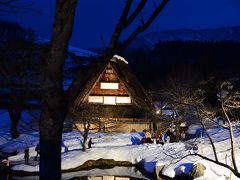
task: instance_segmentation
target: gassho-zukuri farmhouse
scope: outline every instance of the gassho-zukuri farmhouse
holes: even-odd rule
[[[150,98],[130,68],[127,61],[123,58],[117,55],[116,55],[108,61],[96,66],[96,65],[92,67],[83,75],[79,85],[79,90],[74,103],[71,109],[70,114],[78,128],[82,129],[84,125],[87,121],[91,121],[90,129],[107,132],[131,132],[136,131],[151,130],[153,126],[150,119],[149,113],[154,109]]]

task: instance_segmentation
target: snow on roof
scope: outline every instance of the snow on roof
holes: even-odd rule
[[[115,55],[112,57],[118,60],[120,60],[127,64],[128,64],[128,61],[127,61],[122,57],[118,55]],[[114,61],[113,59],[112,61]]]

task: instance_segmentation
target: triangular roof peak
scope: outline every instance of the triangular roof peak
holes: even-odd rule
[[[126,64],[128,64],[128,61],[126,60],[122,57],[118,55],[114,55],[110,60],[110,61],[115,62],[118,60],[122,61]]]
[[[81,105],[84,101],[84,100],[89,94],[94,86],[94,84],[101,76],[105,71],[105,70],[108,66],[109,65],[113,68],[116,73],[118,77],[124,84],[129,94],[130,94],[134,101],[133,101],[135,105],[142,107],[147,107],[145,108],[151,109],[152,107],[151,99],[150,98],[143,87],[129,67],[129,63],[123,57],[116,55],[114,55],[107,63],[105,60],[105,63],[101,65],[94,66],[86,71],[86,74],[82,75],[83,79],[79,85],[79,91],[74,104],[73,106],[75,107]]]

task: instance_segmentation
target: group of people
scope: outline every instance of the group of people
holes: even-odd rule
[[[170,136],[169,136],[165,133],[166,134],[156,135],[155,133],[151,134],[150,132],[146,132],[144,137],[142,138],[141,143],[141,144],[148,143],[162,144],[163,145],[165,143],[169,143],[170,141]]]
[[[25,164],[29,164],[29,156],[30,158],[29,151],[29,147],[27,146],[24,151],[24,156]],[[34,161],[36,161],[38,157],[39,155],[40,157],[40,146],[38,143],[35,149],[36,153],[37,153],[35,157],[34,156]]]
[[[170,132],[169,130],[165,133],[164,133],[157,135],[155,133],[151,134],[150,132],[146,132],[144,137],[142,138],[141,143],[141,144],[148,143],[162,144],[162,145],[166,143],[173,142],[174,140],[174,136],[176,140],[176,132],[174,135],[174,132]],[[185,131],[181,131],[180,136],[180,140],[182,141],[186,140],[186,135]]]

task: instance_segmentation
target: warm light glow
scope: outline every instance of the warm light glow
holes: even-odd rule
[[[106,73],[113,73],[113,70],[111,69],[106,69]]]
[[[160,110],[156,110],[156,114],[160,114]]]
[[[129,97],[116,97],[116,103],[122,104],[120,103],[125,104],[130,104],[131,102],[131,98]]]
[[[115,97],[116,96],[104,96],[104,104],[115,105],[116,104]]]
[[[130,97],[126,97],[112,96],[89,96],[88,98],[88,102],[91,103],[102,103],[108,105],[123,104],[129,104],[131,103],[131,99]]]
[[[103,89],[118,89],[119,87],[119,83],[105,83],[101,82],[100,84],[100,88]]]
[[[91,103],[103,103],[103,96],[89,96],[88,101]]]

